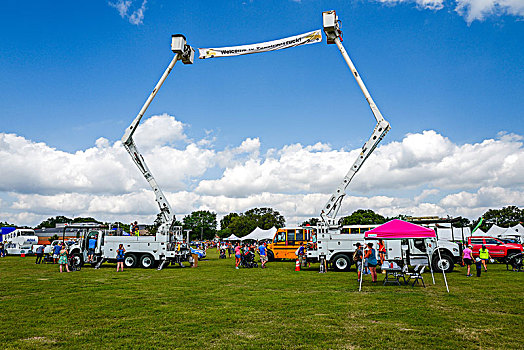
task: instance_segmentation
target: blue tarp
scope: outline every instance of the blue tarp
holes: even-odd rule
[[[3,239],[3,235],[5,235],[9,233],[14,231],[17,228],[13,227],[1,227],[0,230],[0,241],[4,240]]]

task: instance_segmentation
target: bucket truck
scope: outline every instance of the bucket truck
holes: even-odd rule
[[[330,197],[320,213],[321,220],[316,228],[303,228],[314,232],[310,236],[316,235],[316,244],[311,244],[307,251],[308,259],[320,261],[322,267],[326,267],[328,262],[338,271],[348,271],[351,265],[356,242],[364,244],[364,234],[352,234],[344,233],[344,228],[338,225],[336,218],[345,194],[346,189],[358,171],[390,129],[390,124],[384,118],[371,96],[342,43],[342,32],[340,28],[340,22],[335,11],[325,11],[323,15],[323,29],[327,39],[327,44],[335,44],[341,53],[352,74],[363,94],[370,108],[376,123],[373,132],[363,146],[359,155],[341,182]],[[453,269],[453,261],[458,251],[458,245],[446,242],[434,242],[433,246],[439,248],[432,251],[440,253],[432,255],[433,267],[437,271],[442,268],[448,272]],[[386,242],[387,258],[391,260],[407,260],[416,263],[419,255],[425,258],[426,253],[419,250],[416,242],[407,242],[402,255],[399,242],[391,243]]]
[[[80,240],[81,244],[70,250],[82,264],[87,250],[87,241],[91,238],[96,239],[95,258],[95,266],[99,267],[104,261],[116,261],[116,252],[120,244],[124,245],[126,252],[123,263],[128,267],[134,267],[139,265],[145,268],[149,268],[158,265],[158,270],[162,269],[166,263],[180,263],[189,260],[190,250],[188,242],[184,240],[181,226],[173,226],[175,218],[172,208],[145,162],[134,141],[133,136],[143,116],[162,85],[174,67],[177,61],[181,60],[185,64],[192,64],[194,60],[194,49],[186,43],[186,38],[180,34],[174,34],[171,40],[171,49],[175,55],[136,117],[126,130],[121,140],[125,148],[156,195],[156,201],[160,209],[159,221],[160,225],[155,236],[116,236],[102,230],[93,230]]]

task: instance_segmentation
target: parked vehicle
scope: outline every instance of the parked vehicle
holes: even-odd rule
[[[283,228],[279,228],[275,234],[271,243],[267,246],[268,252],[268,260],[281,259],[296,259],[295,252],[302,242],[305,246],[311,239],[316,230],[314,227],[285,227]]]
[[[12,255],[33,254],[32,246],[38,243],[38,238],[35,233],[33,229],[15,229],[15,230],[3,236],[5,246],[5,250],[7,255]]]
[[[406,239],[400,241],[396,240],[384,241],[386,249],[386,260],[390,261],[394,261],[400,264],[417,265],[421,265],[428,266],[428,254],[433,271],[441,272],[442,268],[446,273],[453,271],[455,264],[461,261],[459,245],[455,243],[445,240],[429,239]],[[364,239],[364,233],[344,233],[340,230],[329,230],[318,228],[318,238],[317,249],[311,244],[308,245],[307,254],[307,258],[315,261],[320,259],[321,255],[324,255],[327,262],[329,262],[335,271],[348,271],[354,262],[352,258],[356,248],[356,243],[364,244],[369,242],[373,243],[374,247],[378,249],[378,241]],[[345,232],[351,232],[353,225],[343,226]],[[362,225],[354,225],[358,226],[359,232]]]
[[[172,232],[167,236],[159,232],[154,236],[122,236],[108,235],[114,231],[107,232],[106,230],[91,230],[81,236],[79,241],[69,247],[69,253],[72,259],[76,259],[76,262],[81,265],[88,261],[88,255],[89,239],[96,239],[96,247],[94,251],[94,257],[91,263],[92,267],[98,267],[104,262],[116,262],[118,248],[121,243],[125,248],[124,265],[129,268],[133,267],[152,268],[156,266],[161,269],[171,263],[181,263],[188,260],[190,252],[189,247],[185,241],[176,240],[176,237],[181,237],[182,227],[174,227]]]
[[[506,243],[499,239],[493,237],[487,236],[473,236],[468,238],[468,244],[472,245],[473,257],[479,257],[479,251],[483,244],[488,249],[490,256],[500,262],[504,263],[512,259],[513,255],[515,255],[523,252],[523,247],[521,244],[511,243]]]

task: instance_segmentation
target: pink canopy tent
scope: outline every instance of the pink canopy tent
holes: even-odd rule
[[[425,238],[435,238],[436,234],[434,230],[421,226],[411,223],[407,222],[397,219],[395,219],[373,229],[365,233],[365,239],[402,239]]]
[[[394,219],[365,233],[365,239],[372,240],[376,240],[380,239],[389,240],[412,239],[417,239],[436,238],[436,234],[434,230],[398,219]],[[434,284],[435,282],[431,265],[431,260],[428,253],[428,259],[429,267]],[[447,291],[450,292],[444,270],[442,270]],[[360,282],[359,290],[361,290],[362,283],[362,279],[361,277]],[[437,249],[440,259],[440,250]],[[363,263],[362,268],[363,270]]]

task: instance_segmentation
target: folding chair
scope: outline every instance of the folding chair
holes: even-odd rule
[[[410,280],[414,280],[412,286],[413,288],[416,282],[416,284],[418,284],[420,279],[420,281],[421,281],[424,288],[425,288],[425,285],[422,274],[423,274],[425,267],[425,266],[416,265],[414,272],[409,274]],[[420,267],[420,272],[419,270]]]

